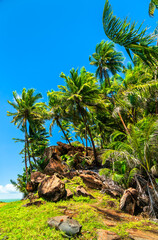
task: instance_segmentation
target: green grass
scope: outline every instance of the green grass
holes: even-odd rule
[[[97,239],[97,229],[103,229],[115,232],[121,236],[122,236],[122,239],[128,239],[126,230],[132,228],[137,228],[147,230],[158,229],[158,224],[153,224],[155,223],[145,225],[145,220],[132,222],[121,220],[117,222],[115,220],[115,226],[109,226],[105,224],[104,220],[107,220],[107,217],[105,213],[101,213],[97,208],[108,210],[113,210],[113,208],[108,205],[108,201],[113,201],[115,204],[115,210],[119,210],[118,209],[119,200],[113,199],[110,196],[101,194],[100,191],[87,189],[96,199],[92,199],[85,197],[79,196],[81,197],[74,196],[71,200],[60,201],[56,203],[52,202],[45,202],[41,199],[44,204],[40,206],[23,207],[23,205],[30,201],[27,200],[9,203],[0,207],[0,240],[4,239],[15,240],[58,240],[65,239],[61,232],[49,227],[47,223],[48,219],[55,216],[67,214],[72,216],[74,219],[78,220],[82,227],[82,234],[73,238],[74,239],[94,240]],[[74,181],[70,181],[66,183],[66,187],[73,190],[80,184],[84,186],[82,180],[77,177]]]

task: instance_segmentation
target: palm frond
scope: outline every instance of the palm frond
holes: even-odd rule
[[[158,0],[151,0],[149,6],[149,16],[153,17],[154,15],[155,9],[157,8],[158,10]]]
[[[108,0],[106,0],[106,1],[103,13],[103,23],[104,31],[108,38],[114,42],[124,47],[132,60],[133,61],[132,57],[131,52],[142,59],[147,65],[155,65],[158,58],[158,47],[154,46],[150,46],[155,40],[154,36],[148,35],[146,35],[146,32],[147,28],[140,30],[142,26],[142,24],[138,27],[136,29],[137,23],[134,23],[136,22],[131,23],[126,19],[122,21],[120,18],[115,18],[117,17],[113,15],[113,11],[111,5],[110,5]]]

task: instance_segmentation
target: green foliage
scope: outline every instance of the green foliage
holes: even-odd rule
[[[30,174],[28,179],[27,179],[26,174],[26,172],[24,168],[23,170],[23,174],[18,174],[17,179],[17,181],[11,180],[10,181],[15,187],[16,189],[22,193],[23,193],[23,197],[25,197],[28,193],[26,189],[27,180],[29,181],[30,181]],[[30,169],[27,170],[30,172]]]
[[[108,77],[109,79],[109,73],[112,73],[114,76],[117,72],[121,72],[123,67],[123,60],[124,60],[123,56],[121,52],[117,52],[114,48],[114,43],[110,42],[101,41],[101,43],[97,44],[96,47],[96,52],[92,54],[92,58],[91,55],[89,58],[90,64],[95,66],[97,67],[96,74],[99,78],[101,83],[103,83],[103,78],[105,81],[107,87],[109,83]]]
[[[105,33],[113,42],[108,42],[102,41],[96,45],[96,50],[89,59],[91,65],[96,66],[96,73],[94,74],[87,71],[84,67],[79,70],[72,68],[68,76],[62,72],[59,76],[65,80],[65,85],[58,85],[58,91],[51,90],[47,92],[48,98],[48,106],[38,101],[43,97],[40,93],[36,95],[34,89],[27,90],[24,88],[20,97],[15,90],[13,93],[14,101],[8,101],[11,106],[15,109],[15,112],[8,112],[7,114],[12,117],[12,122],[21,130],[24,135],[24,139],[13,138],[17,142],[23,142],[24,148],[20,151],[25,161],[25,169],[26,173],[18,176],[17,182],[11,181],[20,191],[26,194],[25,187],[30,174],[32,170],[37,170],[42,171],[45,167],[47,163],[43,157],[45,149],[48,145],[48,135],[44,125],[46,120],[51,120],[50,129],[50,135],[52,135],[53,126],[57,125],[63,134],[62,138],[68,142],[71,146],[85,146],[85,158],[81,157],[77,153],[73,156],[66,155],[62,156],[62,160],[66,161],[69,168],[75,168],[75,164],[79,162],[84,169],[86,162],[91,163],[86,159],[92,159],[93,163],[100,167],[100,155],[104,152],[102,156],[103,163],[110,160],[110,166],[106,169],[102,169],[99,173],[111,178],[123,186],[128,187],[134,175],[140,172],[148,177],[151,173],[151,168],[158,165],[157,145],[158,141],[157,122],[158,106],[158,71],[157,67],[158,51],[158,47],[152,46],[157,36],[157,28],[153,35],[146,35],[146,28],[141,30],[142,24],[139,27],[135,22],[131,23],[126,19],[123,21],[114,15],[108,0],[106,0],[103,16],[103,25]],[[133,62],[123,66],[123,57],[122,53],[116,51],[114,43],[117,43],[124,47],[130,56]],[[158,4],[156,0],[151,0],[149,12],[152,16]],[[93,148],[93,157],[89,151],[88,145]],[[118,72],[123,72],[124,74],[119,77]],[[74,138],[78,141],[72,142]],[[83,185],[80,180],[78,179],[79,183]],[[97,77],[99,77],[100,85],[98,81]]]
[[[47,165],[49,161],[50,160],[46,160],[45,158],[39,158],[36,162],[35,167],[37,170],[42,172],[45,168]]]
[[[102,175],[100,176],[104,175],[106,177],[110,176],[111,172],[112,171],[108,168],[104,168],[99,170],[99,175]]]
[[[106,1],[103,13],[103,25],[105,33],[109,39],[113,41],[115,43],[119,44],[124,47],[131,58],[132,60],[131,52],[132,52],[137,56],[141,58],[147,65],[155,65],[158,58],[158,48],[154,46],[149,45],[155,41],[154,37],[150,35],[146,35],[146,32],[147,28],[144,29],[140,31],[142,24],[137,28],[136,27],[137,24],[135,22],[131,23],[127,21],[127,19],[126,18],[123,22],[120,18],[116,18],[113,14],[112,8],[108,0],[106,0]]]
[[[155,9],[158,9],[158,0],[151,0],[149,6],[149,14],[152,18],[154,15]]]
[[[77,147],[83,147],[85,146],[78,141],[74,141],[70,144],[72,144],[72,146]]]
[[[132,171],[131,170],[136,167],[138,168],[142,168],[145,170],[146,174],[150,173],[152,167],[157,158],[157,154],[154,150],[157,144],[158,139],[158,135],[157,131],[158,123],[156,119],[155,121],[155,118],[148,117],[141,120],[135,125],[130,125],[130,135],[127,135],[127,139],[123,143],[120,142],[112,145],[115,146],[115,149],[107,149],[103,155],[104,162],[107,158],[111,158],[114,162],[116,161],[117,162],[121,160],[121,158],[124,162],[126,159],[126,164],[128,164],[128,171]],[[115,169],[115,164],[114,167]]]

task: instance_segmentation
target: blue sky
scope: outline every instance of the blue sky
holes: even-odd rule
[[[20,95],[23,88],[35,88],[37,92],[41,92],[43,96],[43,101],[47,101],[47,91],[52,89],[57,90],[57,85],[63,84],[63,80],[58,77],[61,72],[68,74],[71,67],[78,68],[85,66],[88,71],[96,71],[93,67],[89,65],[89,57],[95,50],[95,45],[104,39],[107,40],[103,30],[102,21],[102,16],[105,0],[82,0],[78,1],[70,0],[65,1],[63,0],[56,1],[48,0],[0,0],[0,79],[1,83],[0,92],[0,101],[1,105],[0,112],[0,132],[1,136],[0,141],[0,198],[12,198],[17,196],[14,189],[11,189],[10,183],[10,179],[16,179],[18,173],[21,173],[24,165],[19,154],[22,146],[14,143],[13,138],[23,137],[20,131],[14,125],[10,123],[11,118],[6,116],[6,111],[13,111],[12,107],[7,103],[7,100],[13,101],[12,91],[16,90]],[[158,21],[158,11],[155,12],[155,17],[151,19],[148,15],[148,6],[150,1],[138,0],[129,1],[117,0],[109,0],[112,6],[115,14],[119,17],[124,18],[127,16],[133,21],[137,21],[140,23],[145,20],[144,25],[149,27],[148,33],[152,33],[156,26],[156,21]],[[61,139],[56,128],[54,129],[53,136],[50,143],[53,145]],[[122,50],[119,46],[115,46],[118,51]]]

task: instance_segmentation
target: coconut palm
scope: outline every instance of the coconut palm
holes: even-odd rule
[[[103,107],[103,103],[100,95],[99,86],[97,85],[97,81],[95,77],[90,73],[85,70],[85,68],[82,68],[79,75],[78,70],[72,69],[70,71],[70,76],[67,76],[63,73],[59,76],[65,79],[66,86],[59,86],[59,88],[63,94],[63,96],[67,105],[67,109],[72,108],[73,108],[73,111],[78,113],[84,124],[87,132],[91,140],[92,145],[96,164],[97,164],[97,157],[95,145],[94,143],[92,134],[90,128],[90,124],[88,116],[88,111],[91,111],[98,107],[97,106],[102,105]]]
[[[158,120],[153,117],[149,116],[146,118],[144,118],[134,125],[130,125],[129,128],[129,134],[120,133],[116,132],[116,136],[113,132],[113,138],[111,139],[115,140],[112,143],[113,149],[107,149],[104,154],[104,160],[106,160],[109,156],[113,158],[113,159],[117,161],[119,159],[126,159],[128,163],[131,168],[136,167],[140,168],[145,172],[147,176],[151,173],[151,169],[153,165],[157,162],[157,157],[158,157],[157,153],[156,148],[158,141]],[[118,136],[122,136],[123,138],[128,140],[122,141],[118,141],[116,140]]]
[[[8,111],[7,114],[8,116],[12,116],[13,118],[11,122],[12,123],[18,127],[16,128],[21,128],[22,131],[23,129],[25,136],[25,164],[26,174],[28,177],[27,164],[27,153],[30,166],[31,169],[30,154],[29,149],[28,130],[29,127],[32,127],[33,130],[33,121],[40,121],[41,119],[41,104],[37,103],[38,100],[42,98],[42,96],[40,93],[34,95],[35,90],[33,89],[29,89],[28,91],[24,88],[20,97],[15,90],[13,93],[14,101],[15,102],[8,101],[8,103],[12,106],[13,106],[16,111],[16,112],[13,113]]]
[[[133,60],[131,53],[132,52],[137,56],[143,60],[147,65],[157,65],[158,53],[158,47],[150,45],[155,42],[155,37],[150,35],[146,35],[146,32],[147,28],[144,29],[140,31],[142,24],[137,28],[136,27],[137,24],[135,22],[131,23],[127,21],[127,19],[123,20],[123,22],[120,18],[116,18],[113,14],[112,8],[108,0],[106,0],[104,9],[103,14],[103,25],[104,31],[107,37],[115,43],[116,43],[124,47],[132,60]]]
[[[118,72],[121,72],[123,67],[123,60],[124,60],[123,56],[121,52],[117,52],[114,48],[114,43],[106,41],[101,41],[101,43],[97,44],[96,47],[96,52],[92,54],[92,58],[91,55],[89,58],[91,66],[92,65],[96,66],[97,68],[96,72],[96,76],[98,76],[101,84],[103,82],[103,78],[106,82],[106,86],[110,86],[109,75],[110,73],[114,75]]]

